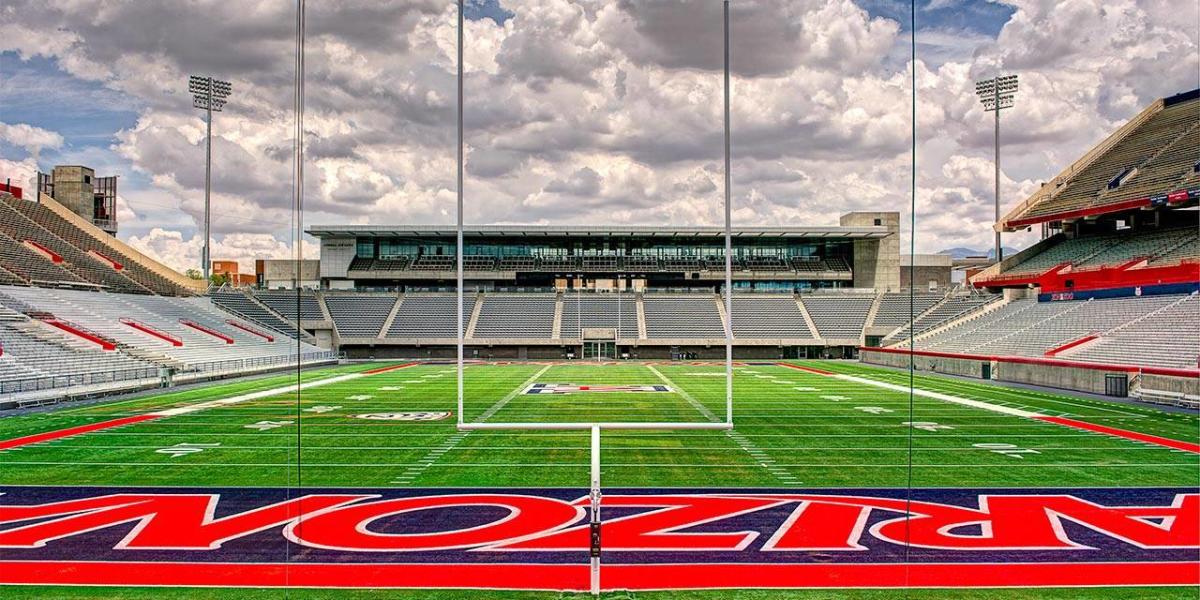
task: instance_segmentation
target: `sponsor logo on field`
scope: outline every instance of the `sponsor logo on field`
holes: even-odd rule
[[[672,392],[669,386],[660,384],[646,385],[589,385],[554,383],[534,383],[526,388],[523,393],[527,395],[548,394],[602,393],[643,393]]]
[[[1200,546],[1200,493],[1194,488],[1045,490],[881,489],[843,490],[608,490],[603,497],[602,578],[608,589],[682,589],[736,587],[968,587],[1078,585],[1200,585],[1195,555]],[[586,589],[589,543],[587,491],[560,489],[472,490],[343,490],[100,488],[8,487],[0,498],[0,584],[195,585],[198,581],[213,585],[521,589]]]
[[[357,418],[369,420],[398,421],[436,421],[446,419],[452,414],[447,411],[410,411],[408,412],[391,412],[369,413],[353,415]]]

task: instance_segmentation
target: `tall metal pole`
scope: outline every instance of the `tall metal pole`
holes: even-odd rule
[[[726,341],[726,422],[732,425],[733,415],[733,381],[732,358],[733,339],[732,324],[732,275],[731,208],[731,140],[730,117],[730,58],[729,35],[729,0],[723,0],[723,82],[724,158],[724,183],[725,283]]]
[[[210,274],[211,262],[210,258],[211,246],[211,152],[213,109],[213,77],[208,77],[207,105],[206,112],[206,160],[205,183],[204,220],[204,243],[202,255],[202,271],[206,284],[211,282]]]
[[[994,87],[993,85],[995,108],[994,113],[995,117],[994,144],[994,179],[995,223],[1000,223],[1000,165],[1000,93],[999,76],[997,74]],[[1001,236],[1000,230],[995,230],[995,260],[998,264],[1003,258]]]
[[[463,58],[464,32],[464,0],[458,0],[457,31],[457,196],[456,223],[456,264],[457,298],[456,308],[457,324],[457,384],[458,424],[463,424],[464,386],[463,382],[464,360],[464,317],[463,312],[464,295],[463,291],[464,281],[463,202],[464,161],[463,88],[464,71]]]

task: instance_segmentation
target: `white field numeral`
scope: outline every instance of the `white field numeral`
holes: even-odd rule
[[[990,451],[991,452],[1019,459],[1024,459],[1024,454],[1040,454],[1040,452],[1033,449],[1021,448],[1015,445],[1006,443],[977,443],[972,445],[973,447]]]
[[[219,447],[221,443],[180,443],[169,447],[158,449],[154,452],[170,455],[173,458],[201,452],[207,449]]]
[[[292,424],[293,424],[293,421],[260,421],[253,424],[245,425],[244,428],[254,429],[260,431],[264,431],[281,427]]]

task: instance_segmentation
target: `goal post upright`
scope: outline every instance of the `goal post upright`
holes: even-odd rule
[[[732,299],[732,246],[731,223],[731,155],[730,100],[730,83],[729,0],[724,0],[723,5],[723,113],[724,135],[724,224],[725,250],[725,304],[726,322],[725,326],[726,382],[726,422],[732,427],[733,419],[733,385],[732,350],[733,346]]]
[[[729,0],[723,0],[723,89],[724,167],[724,232],[725,254],[724,305],[726,315],[725,334],[726,415],[724,420],[687,422],[633,421],[593,422],[466,422],[464,414],[464,242],[463,208],[464,204],[464,63],[464,0],[457,0],[457,203],[456,212],[457,356],[457,430],[466,432],[478,430],[565,430],[590,432],[589,523],[589,587],[591,594],[598,596],[601,591],[601,458],[600,454],[601,434],[604,429],[619,430],[733,430],[733,377],[731,183]],[[622,290],[617,289],[618,324],[614,347],[619,348],[622,328]],[[581,289],[576,287],[577,323],[582,329]]]
[[[464,294],[464,231],[463,207],[464,203],[464,93],[463,89],[464,73],[464,0],[458,0],[457,23],[457,197],[456,220],[456,319],[457,322],[456,339],[457,423],[461,427],[464,422],[464,384],[463,380],[464,362],[464,339],[465,335],[463,310]]]

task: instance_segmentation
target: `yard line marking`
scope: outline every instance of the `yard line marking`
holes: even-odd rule
[[[442,446],[433,448],[429,451],[418,465],[410,467],[390,483],[404,485],[421,475],[438,460],[464,440],[472,431],[468,430],[456,433],[443,442]],[[547,364],[523,383],[515,388],[493,405],[479,417],[474,422],[482,422],[489,419],[521,393],[527,387],[533,383],[552,367]]]
[[[928,390],[899,385],[877,380],[849,375],[827,372],[829,377],[935,399],[956,404],[1028,419],[1112,436],[1136,442],[1144,442],[1200,454],[1200,444],[1156,436],[1129,430],[1103,426],[1081,421],[965,398]],[[785,363],[777,363],[781,366],[816,372],[820,370],[803,368]],[[976,428],[981,425],[971,425]]]
[[[759,447],[740,433],[733,430],[726,430],[725,435],[746,452],[761,466],[777,478],[788,483],[794,481],[798,482],[790,473],[769,459],[761,458],[767,456]],[[697,400],[693,396],[651,365],[645,366],[662,381],[673,389],[707,419],[713,422],[719,422],[719,418]]]
[[[289,392],[332,384],[408,367],[419,363],[404,363],[369,371],[348,374],[244,394],[230,398],[205,402],[193,405],[157,411],[70,428],[0,441],[0,450],[4,450],[52,440],[55,440],[96,431],[185,414],[217,406],[224,406]]]
[[[720,419],[706,407],[698,401],[682,388],[671,380],[652,365],[645,365],[645,367],[687,401],[690,405],[704,416],[708,420],[712,422],[720,422]]]

